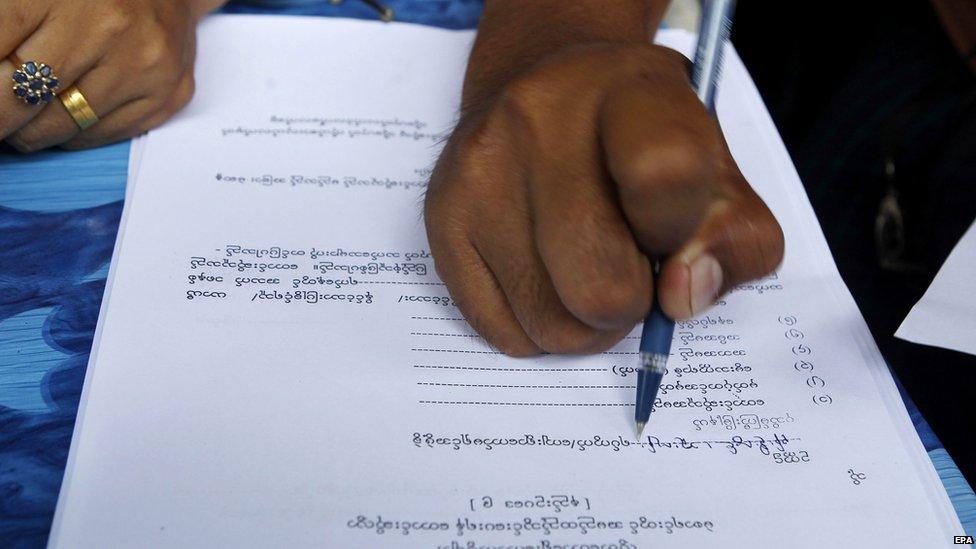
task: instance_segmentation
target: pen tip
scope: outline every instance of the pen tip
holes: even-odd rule
[[[636,425],[637,438],[640,439],[641,437],[646,424],[645,422],[637,422]]]

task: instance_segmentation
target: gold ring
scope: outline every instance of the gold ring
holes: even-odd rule
[[[82,131],[90,127],[100,120],[83,95],[76,86],[71,86],[57,95],[68,112]]]

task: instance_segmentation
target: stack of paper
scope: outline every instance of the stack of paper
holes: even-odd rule
[[[730,50],[719,97],[718,113],[736,160],[784,226],[787,257],[776,275],[739,287],[709,313],[678,325],[668,374],[644,438],[635,441],[631,426],[638,330],[614,348],[597,356],[509,359],[484,343],[461,317],[433,269],[420,214],[421,196],[442,135],[451,128],[472,33],[348,21],[215,16],[201,28],[197,96],[187,110],[135,148],[130,188],[53,532],[52,547],[705,547],[932,547],[948,545],[962,530],[878,352],[837,271],[790,160],[740,60]],[[687,53],[693,37],[677,31],[660,33],[659,41]]]

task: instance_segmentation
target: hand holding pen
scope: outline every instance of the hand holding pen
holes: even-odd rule
[[[489,341],[508,354],[522,356],[540,353],[593,353],[619,342],[650,310],[655,289],[663,313],[672,318],[687,318],[705,309],[729,287],[766,274],[776,267],[782,255],[782,234],[776,220],[738,171],[716,123],[690,87],[686,59],[672,50],[647,43],[647,20],[619,17],[602,2],[582,2],[574,9],[552,14],[540,11],[549,1],[510,4],[502,14],[488,2],[466,74],[460,121],[436,164],[426,198],[426,223],[437,270],[467,319]],[[547,27],[532,23],[547,17],[559,19]],[[655,277],[652,260],[666,257]],[[585,37],[574,32],[590,24]]]
[[[709,113],[715,114],[715,98],[721,72],[724,48],[730,32],[736,0],[705,0],[702,5],[699,32],[691,73],[691,85]],[[638,373],[635,409],[635,420],[637,436],[641,436],[651,413],[666,367],[670,351],[674,326],[674,321],[664,313],[658,301],[655,301],[644,322],[639,351],[640,369]],[[722,271],[718,270],[715,277],[720,279]]]

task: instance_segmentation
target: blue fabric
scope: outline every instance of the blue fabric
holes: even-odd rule
[[[944,448],[929,450],[929,455],[951,500],[966,534],[976,536],[976,495],[952,459]]]
[[[380,0],[381,4],[392,9],[396,21],[429,25],[452,29],[467,29],[476,27],[483,0]],[[301,15],[339,16],[375,20],[378,16],[377,12],[364,3],[354,0],[345,0],[338,6],[324,0],[252,0],[233,2],[223,10],[229,13],[283,13]]]
[[[59,490],[123,200],[129,145],[125,143],[95,150],[78,152],[51,151],[27,156],[0,153],[0,548],[32,548],[45,546]],[[395,11],[397,20],[458,29],[476,26],[481,0],[384,0]],[[909,400],[911,416],[953,500],[972,534],[976,497]],[[375,11],[354,0],[335,6],[326,1],[290,0],[255,0],[228,5],[226,12],[275,13],[376,18]]]

